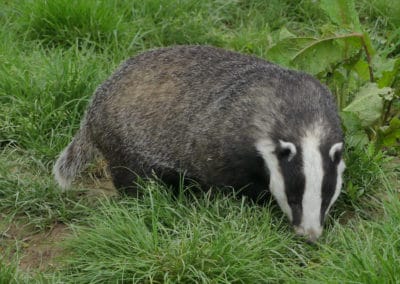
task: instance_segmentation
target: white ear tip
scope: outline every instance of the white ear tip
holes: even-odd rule
[[[329,152],[329,155],[332,161],[334,160],[334,157],[337,152],[342,150],[343,146],[343,142],[338,142],[340,143],[335,143],[331,148]]]
[[[290,152],[290,156],[289,154],[288,161],[289,161],[296,155],[297,151],[296,147],[293,143],[284,141],[279,139],[280,147],[284,149],[288,149]]]

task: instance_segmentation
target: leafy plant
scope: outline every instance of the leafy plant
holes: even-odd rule
[[[400,113],[400,106],[399,102],[400,94],[400,58],[378,55],[374,48],[369,34],[362,28],[355,7],[354,1],[336,0],[320,0],[319,6],[328,16],[331,22],[322,27],[318,36],[314,37],[297,36],[293,34],[284,27],[275,35],[276,42],[267,52],[268,58],[289,67],[303,70],[316,76],[327,83],[335,94],[341,113],[344,128],[349,135],[356,137],[350,146],[365,144],[370,140],[374,142],[377,150],[387,147],[399,148],[400,130],[400,122],[398,117]]]

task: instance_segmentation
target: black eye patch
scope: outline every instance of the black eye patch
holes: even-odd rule
[[[336,151],[333,156],[333,161],[331,161],[335,164],[338,164],[340,161],[342,157],[342,150],[338,150],[340,151]]]
[[[289,158],[291,154],[291,150],[287,148],[278,148],[276,152],[277,156],[279,160],[285,160],[289,161]]]

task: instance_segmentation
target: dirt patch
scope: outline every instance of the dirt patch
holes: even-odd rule
[[[40,230],[33,225],[28,223],[26,218],[17,216],[13,217],[0,213],[0,260],[10,263],[17,263],[20,269],[27,272],[43,271],[50,270],[58,265],[59,260],[65,252],[59,243],[72,234],[68,226],[62,223],[56,223],[50,229]],[[97,173],[78,178],[75,184],[77,188],[86,189],[82,193],[82,198],[91,199],[95,199],[102,196],[114,196],[118,194],[109,176],[103,172],[101,174]]]
[[[63,251],[59,244],[66,237],[70,235],[70,231],[65,224],[55,224],[51,229],[44,232],[35,232],[35,229],[28,225],[12,223],[1,234],[1,246],[0,244],[1,253],[7,261],[14,262],[17,258],[21,270],[28,271],[43,271],[49,269],[57,264],[56,259],[61,255]]]
[[[33,224],[29,222],[29,218],[23,215],[16,216],[0,212],[0,262],[16,265],[23,271],[30,273],[35,273],[39,271],[48,271],[60,265],[60,262],[65,252],[62,247],[61,242],[71,235],[71,229],[66,225],[62,223],[56,223],[44,230],[38,228]],[[81,178],[77,178],[73,187],[75,189],[84,189],[79,193],[82,199],[97,200],[98,197],[119,195],[112,183],[111,178],[107,170],[107,165],[103,160],[99,160],[86,171]],[[40,175],[34,176],[30,174],[30,166],[20,163],[18,153],[11,152],[9,161],[12,161],[7,170],[10,174],[17,175],[22,179],[37,179],[42,177]]]
[[[63,240],[71,233],[65,224],[56,224],[50,231],[33,235],[26,240],[27,246],[24,250],[24,255],[20,261],[20,268],[24,270],[38,270],[43,271],[55,266],[57,263],[56,258],[61,255],[63,251],[59,244]]]

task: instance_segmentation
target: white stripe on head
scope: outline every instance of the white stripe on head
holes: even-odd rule
[[[338,197],[341,191],[343,181],[342,178],[343,173],[346,167],[344,162],[345,161],[341,160],[338,165],[337,168],[337,178],[335,190],[334,194],[327,209],[325,213],[325,217],[327,215],[331,207]]]
[[[277,201],[281,209],[288,217],[291,222],[293,218],[292,215],[292,211],[288,203],[285,190],[285,186],[282,174],[280,169],[278,160],[275,153],[276,147],[272,141],[265,139],[266,140],[261,140],[256,143],[256,147],[257,151],[261,154],[267,166],[270,173],[270,181],[269,188],[276,201]]]
[[[301,223],[296,229],[298,234],[305,235],[312,240],[318,239],[322,232],[322,227],[320,221],[322,198],[322,193],[321,191],[324,173],[323,168],[323,162],[319,147],[320,145],[320,136],[317,131],[314,132],[308,132],[302,140],[303,167],[305,179],[305,189],[302,201],[302,209],[303,211]]]

